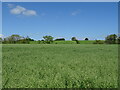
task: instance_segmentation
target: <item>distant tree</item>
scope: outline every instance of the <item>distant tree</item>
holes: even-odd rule
[[[117,43],[120,44],[120,35],[117,39]]]
[[[53,37],[51,36],[43,36],[45,43],[49,44],[53,42]]]
[[[86,41],[90,39],[86,38],[85,38]]]
[[[25,39],[27,44],[29,44],[31,39],[30,39],[28,35]]]
[[[19,43],[29,44],[31,40],[32,41],[33,41],[35,40],[28,37],[30,36],[24,37],[23,37],[17,34],[14,34],[5,38],[3,38],[2,43],[4,44],[8,43],[9,44],[14,44],[18,43],[21,44]]]
[[[0,38],[0,43],[2,43],[2,38]]]
[[[34,41],[36,40],[32,39],[28,36],[25,38],[30,41]]]
[[[117,39],[117,35],[115,34],[110,34],[112,35],[108,35],[105,39],[105,43],[110,44],[115,44]]]
[[[43,39],[39,41],[41,44],[45,44],[45,41]]]
[[[5,44],[7,43],[6,37],[5,39],[4,37],[2,43]]]
[[[16,34],[14,34],[8,37],[4,38],[3,43],[13,43],[14,44],[18,42],[21,38],[21,36]]]
[[[72,37],[71,39],[72,41],[76,41],[77,40],[76,37]]]
[[[76,39],[76,37],[72,37],[71,39],[72,41],[76,41],[77,44],[80,44],[79,40]]]
[[[17,34],[14,34],[10,36],[11,40],[15,43],[22,38],[21,37],[21,36]]]
[[[57,38],[59,39],[55,39],[55,41],[65,41],[65,38]]]
[[[25,38],[23,38],[17,41],[19,42],[17,43],[22,44],[26,44],[27,43]]]
[[[43,39],[40,41],[45,41]]]
[[[22,44],[27,44],[28,43],[25,37],[21,37],[21,39],[17,41],[17,43]]]

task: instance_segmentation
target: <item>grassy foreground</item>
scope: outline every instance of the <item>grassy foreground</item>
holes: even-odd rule
[[[118,57],[118,46],[116,45],[104,45],[84,44],[56,44],[48,45],[44,44],[38,45],[40,44],[20,44],[12,45],[7,44],[9,45],[3,45],[2,57],[3,59],[3,68],[2,66],[3,71],[2,75],[3,81],[3,88],[117,88],[118,62],[117,63]]]

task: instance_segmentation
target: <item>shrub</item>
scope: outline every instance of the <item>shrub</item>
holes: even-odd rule
[[[75,40],[77,44],[80,44],[79,40]]]
[[[112,35],[108,35],[105,39],[105,43],[108,44],[115,44],[117,40],[117,35],[115,34],[110,34]]]
[[[117,38],[117,43],[120,44],[120,37]]]
[[[94,44],[104,44],[104,41],[100,40],[94,40],[96,41],[92,43]]]
[[[63,38],[57,38],[59,39],[55,39],[55,41],[65,41],[65,39]]]
[[[45,43],[49,44],[53,42],[53,37],[51,36],[43,36],[44,40]]]

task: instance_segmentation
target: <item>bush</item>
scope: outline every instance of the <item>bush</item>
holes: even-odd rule
[[[92,43],[94,44],[104,44],[104,41],[100,40],[94,40],[96,41]]]
[[[117,39],[117,35],[115,34],[110,34],[112,35],[108,35],[105,39],[105,43],[108,44],[116,44]]]
[[[79,40],[75,40],[77,44],[80,44]]]
[[[55,39],[55,41],[65,41],[65,39],[63,38],[57,38],[59,39]]]
[[[47,45],[48,44],[53,43],[53,37],[51,36],[46,36],[48,35],[44,36],[43,35],[44,41]]]
[[[117,40],[117,44],[120,44],[120,37],[118,37]]]

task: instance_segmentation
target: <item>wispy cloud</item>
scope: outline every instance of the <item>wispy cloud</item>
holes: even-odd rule
[[[19,15],[32,16],[36,16],[37,14],[35,10],[31,10],[27,9],[24,7],[20,6],[16,6],[13,8],[12,8],[12,4],[8,4],[8,7],[11,8],[13,9],[11,9],[10,10],[11,15],[12,14]]]
[[[80,12],[80,10],[75,10],[77,11],[74,11],[70,14],[73,16],[75,16],[79,14]]]

